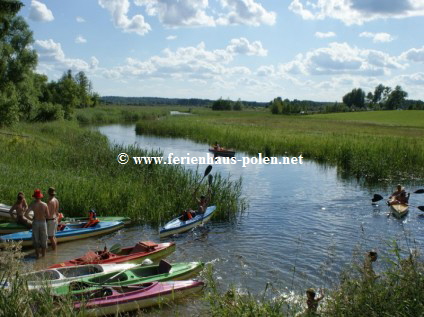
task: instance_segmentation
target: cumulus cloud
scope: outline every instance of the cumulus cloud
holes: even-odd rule
[[[168,40],[173,40],[177,39],[177,36],[173,35],[170,35],[165,38]]]
[[[372,38],[373,42],[378,43],[390,42],[394,40],[394,38],[392,35],[383,32],[381,33],[363,32],[358,35],[361,37]]]
[[[85,21],[85,19],[81,17],[77,16],[79,17],[76,17],[76,21],[79,23],[84,23]]]
[[[75,43],[79,44],[83,44],[87,42],[87,40],[82,36],[80,35],[76,37],[75,42]]]
[[[129,0],[98,0],[99,5],[103,8],[107,10],[111,13],[113,22],[116,27],[121,29],[127,33],[135,33],[139,35],[144,35],[149,32],[151,28],[149,24],[145,22],[143,15],[135,15],[131,18],[128,17],[129,6],[130,6]]]
[[[119,74],[123,76],[139,76],[145,78],[168,78],[191,79],[204,80],[214,78],[215,81],[221,76],[249,76],[252,72],[248,67],[242,66],[228,66],[238,55],[255,56],[266,56],[267,52],[259,41],[250,42],[244,38],[232,39],[225,48],[212,50],[208,50],[204,42],[200,43],[196,46],[181,47],[174,50],[168,49],[164,49],[160,55],[156,55],[144,60],[140,60],[133,58],[127,58],[126,63],[115,68],[113,75]]]
[[[414,62],[424,62],[424,46],[421,48],[413,48],[401,54],[400,58],[403,60],[406,60]]]
[[[405,18],[413,16],[424,16],[424,0],[393,0],[389,1],[373,0],[334,0],[330,1],[320,0],[292,0],[289,6],[290,10],[299,15],[304,19],[315,20],[321,20],[327,18],[331,18],[341,20],[347,25],[358,24],[378,19],[397,18]]]
[[[408,85],[413,85],[420,86],[424,85],[424,73],[420,72],[421,73],[417,73],[406,75],[405,75],[400,76],[401,81]]]
[[[316,32],[315,35],[315,37],[320,38],[329,38],[334,37],[337,35],[333,32]]]
[[[398,62],[398,58],[377,50],[360,49],[356,47],[352,47],[346,43],[330,43],[328,47],[319,48],[304,54],[300,54],[291,62],[281,65],[281,70],[290,74],[319,75],[344,74],[353,74],[373,76],[389,74],[391,70],[404,68],[405,66]]]
[[[34,0],[31,1],[31,6],[29,16],[30,19],[34,21],[41,22],[49,22],[54,20],[53,12],[49,9],[47,7],[44,3]]]
[[[63,69],[69,68],[76,71],[88,71],[93,63],[97,66],[98,62],[97,59],[91,61],[91,65],[85,61],[81,59],[75,59],[67,58],[64,53],[60,44],[51,39],[46,40],[35,40],[35,48],[38,54],[39,60],[41,64],[51,64],[57,67],[57,69],[63,71]]]
[[[253,0],[219,0],[223,8],[229,12],[223,14],[217,19],[217,23],[221,25],[230,25],[237,24],[257,26],[264,24],[270,25],[274,25],[276,21],[276,12],[267,11],[262,5],[258,3]]]

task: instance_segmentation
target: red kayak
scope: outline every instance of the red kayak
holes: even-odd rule
[[[76,310],[82,310],[86,316],[94,316],[113,315],[165,303],[199,291],[204,287],[204,282],[190,280],[188,281],[155,282],[118,287],[104,287],[101,289],[89,292],[73,295],[78,301],[73,303]]]
[[[71,266],[75,266],[89,264],[123,263],[124,262],[141,264],[147,258],[153,261],[164,258],[176,250],[175,243],[172,242],[159,244],[148,241],[144,242],[138,242],[135,246],[129,247],[125,247],[113,253],[107,250],[97,251],[89,251],[84,256],[68,261],[52,265],[48,268],[55,268]]]

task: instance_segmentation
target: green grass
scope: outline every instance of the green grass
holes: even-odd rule
[[[261,152],[273,156],[290,155],[297,156],[301,154],[306,158],[322,163],[338,166],[341,174],[365,179],[371,182],[392,179],[398,180],[424,177],[424,130],[422,126],[414,126],[416,121],[423,125],[420,119],[424,113],[419,111],[390,111],[336,114],[332,115],[291,116],[275,115],[262,111],[218,112],[202,109],[194,109],[194,116],[175,117],[169,116],[160,120],[142,120],[137,123],[137,132],[166,136],[190,138],[196,141],[211,144],[217,141],[223,146],[256,155]],[[381,120],[374,120],[377,115],[381,114]]]
[[[0,145],[2,152],[0,159],[0,178],[5,181],[0,182],[0,202],[9,204],[13,203],[19,191],[23,191],[29,201],[34,189],[39,188],[45,193],[49,186],[55,187],[64,214],[70,216],[85,216],[90,208],[95,208],[99,215],[129,216],[133,219],[156,226],[174,217],[184,209],[190,206],[194,208],[192,193],[207,166],[200,166],[198,173],[193,172],[176,165],[137,165],[129,163],[125,165],[119,165],[116,159],[118,154],[124,152],[132,156],[159,156],[161,153],[148,153],[134,147],[109,146],[107,138],[96,131],[80,127],[74,122],[55,122],[39,124],[19,124],[12,129],[0,131],[7,134],[0,133]],[[216,218],[229,219],[244,205],[239,200],[241,186],[240,182],[231,182],[211,172],[215,177],[212,187],[214,194],[212,203],[219,205]],[[206,182],[204,182],[201,191],[206,191]],[[25,135],[27,137],[13,136],[11,134]]]

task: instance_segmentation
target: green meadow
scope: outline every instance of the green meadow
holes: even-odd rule
[[[159,156],[161,153],[149,153],[134,147],[115,146],[108,143],[107,138],[96,131],[82,127],[76,122],[57,121],[50,123],[20,123],[11,128],[0,130],[0,145],[2,152],[0,159],[0,178],[5,181],[0,182],[0,202],[10,204],[14,202],[19,191],[23,191],[29,202],[34,188],[40,188],[45,193],[50,185],[56,188],[63,213],[69,216],[85,216],[90,208],[96,209],[99,215],[110,215],[128,216],[140,222],[157,225],[171,219],[188,207],[195,207],[193,192],[203,175],[205,166],[200,166],[197,173],[186,170],[180,166],[148,165],[137,165],[130,163],[121,166],[117,161],[117,154],[124,152],[131,156]],[[214,194],[212,203],[219,204],[220,208],[216,218],[229,219],[239,208],[240,182],[231,182],[212,171],[213,179],[212,190]],[[199,191],[206,191],[206,180]]]
[[[157,120],[142,120],[137,123],[137,132],[166,136],[190,138],[196,141],[211,144],[217,141],[224,147],[246,152],[251,155],[262,153],[268,156],[292,155],[297,156],[301,154],[307,159],[311,159],[321,163],[337,166],[342,175],[351,176],[371,182],[386,180],[402,180],[424,177],[424,111],[387,111],[287,116],[283,115],[273,115],[264,110],[226,111],[214,111],[206,109],[195,109],[192,116],[167,116]]]

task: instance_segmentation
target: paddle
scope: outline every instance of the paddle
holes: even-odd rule
[[[420,190],[417,190],[413,193],[417,194],[421,194],[424,193],[424,189],[418,189]]]
[[[213,180],[213,176],[211,175],[209,175],[208,178],[208,183],[209,185],[208,192],[210,192],[210,189],[212,185]],[[204,213],[205,215],[206,211],[205,209],[202,215],[201,224],[202,225],[203,225]],[[209,204],[209,201],[208,202]]]
[[[212,169],[212,165],[208,165],[206,169],[205,170],[204,175],[196,189],[195,192],[196,193],[205,177],[210,173]]]
[[[377,202],[384,199],[384,197],[378,194],[374,194],[373,198],[371,199],[373,203]],[[424,193],[424,189],[419,189],[412,193],[416,194],[420,194]]]

